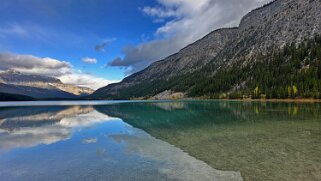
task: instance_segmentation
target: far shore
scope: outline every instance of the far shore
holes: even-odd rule
[[[320,103],[321,101],[320,99],[307,99],[299,98],[297,99],[218,99],[221,100],[238,101],[247,102],[288,102],[305,103]]]
[[[120,100],[105,100],[101,99],[95,100],[83,100],[77,99],[79,100],[74,99],[70,100],[66,99],[67,100],[51,100],[53,99],[47,100],[42,100],[22,101],[0,101],[0,103],[4,104],[4,103],[21,102],[70,102],[77,103],[81,102],[83,103],[87,101],[92,102],[98,102],[101,104],[105,101],[125,102],[129,102],[134,101],[132,102],[143,101],[227,101],[246,102],[275,102],[294,103],[321,103],[321,99],[304,98],[288,99],[249,99],[251,98],[243,99],[210,99],[196,98],[192,98],[172,99],[146,99],[141,98],[141,99]]]
[[[290,102],[297,103],[320,103],[321,101],[321,99],[303,98],[289,99],[291,98],[285,99],[211,99],[193,98],[187,98],[183,99],[160,99],[160,101],[166,101],[164,100],[172,101],[176,101],[174,100],[181,101],[194,101],[192,100],[199,101],[212,101],[210,100],[217,101],[231,101],[248,102],[279,102],[292,103]],[[143,99],[135,99],[138,100],[145,100]],[[152,100],[154,99],[149,99]],[[155,101],[157,101],[156,99]]]

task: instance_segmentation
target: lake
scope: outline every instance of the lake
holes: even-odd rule
[[[185,181],[228,180],[321,180],[321,103],[272,103],[225,101],[101,101],[90,102],[86,101],[76,102],[38,102],[0,103],[0,180],[10,181],[15,180],[137,180],[180,180]]]

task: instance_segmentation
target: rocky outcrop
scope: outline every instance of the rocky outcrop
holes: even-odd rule
[[[154,100],[172,100],[183,99],[185,96],[185,94],[181,92],[175,92],[168,90],[165,91],[160,93],[156,95],[149,99]]]

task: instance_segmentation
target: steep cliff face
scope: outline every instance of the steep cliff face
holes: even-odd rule
[[[177,53],[168,57],[163,60],[154,63],[144,70],[133,75],[125,79],[124,81],[137,82],[148,80],[152,81],[153,80],[161,78],[166,79],[182,74],[192,72],[201,68],[220,53],[229,41],[235,37],[237,33],[237,28],[231,28],[229,29],[220,29],[212,32],[203,38],[188,46],[184,48]]]
[[[5,72],[0,73],[0,92],[4,93],[17,94],[29,96],[35,98],[76,98],[77,96],[93,94],[93,90],[86,88],[79,87],[71,85],[64,84],[58,79],[52,77],[36,75],[23,74],[17,71],[10,70]]]
[[[166,84],[168,79],[184,79],[184,74],[187,77],[195,76],[192,72],[203,77],[213,77],[221,70],[225,70],[237,65],[240,68],[252,65],[265,59],[266,56],[281,50],[287,44],[293,43],[298,45],[305,40],[314,38],[317,35],[321,35],[321,0],[276,0],[268,4],[252,11],[243,17],[238,28],[217,30],[209,34],[208,36],[185,48],[178,53],[173,55],[162,61],[156,62],[144,70],[124,79],[121,83],[110,85],[97,91],[93,95],[94,98],[128,98],[128,95],[124,97],[123,95],[126,90],[134,90],[135,93],[144,91],[148,97],[158,94],[166,89],[170,90],[174,89],[175,85],[167,86],[160,86],[159,83]],[[180,83],[187,80],[175,80],[175,84]],[[144,84],[151,84],[148,89],[144,89]],[[189,88],[186,87],[183,91],[188,92]],[[194,84],[189,86],[193,86],[198,84],[197,80]],[[129,97],[138,97],[134,94]],[[160,87],[166,87],[161,90]]]

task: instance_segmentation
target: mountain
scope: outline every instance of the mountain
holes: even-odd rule
[[[23,74],[17,71],[13,70],[9,70],[4,72],[0,73],[0,92],[10,94],[22,95],[30,97],[37,99],[43,99],[66,98],[76,98],[81,96],[85,96],[90,94],[94,91],[92,89],[79,87],[72,85],[63,84],[60,80],[52,77],[39,75],[35,75]]]
[[[139,84],[145,81],[151,81],[159,79],[159,78],[166,79],[177,76],[177,75],[192,72],[200,69],[218,54],[232,38],[236,35],[237,29],[235,28],[227,28],[214,31],[209,34],[200,40],[188,46],[177,53],[168,57],[163,60],[154,63],[144,70],[134,74],[126,78],[119,84],[112,84],[105,88],[99,90],[95,92],[94,96],[101,95],[104,97],[117,96],[120,91],[132,86]]]
[[[27,96],[14,94],[12,94],[4,93],[0,93],[0,101],[32,101],[35,99]]]
[[[190,97],[229,98],[258,97],[276,98],[299,97],[312,97],[319,98],[321,94],[321,79],[320,74],[321,70],[321,55],[320,51],[321,43],[319,35],[321,35],[321,0],[275,0],[268,4],[252,11],[243,17],[238,28],[216,30],[200,40],[188,46],[177,53],[153,64],[144,70],[129,76],[119,83],[109,85],[96,91],[91,97],[102,99],[157,98],[161,97],[159,98],[174,98],[173,95],[179,93],[183,96]]]

